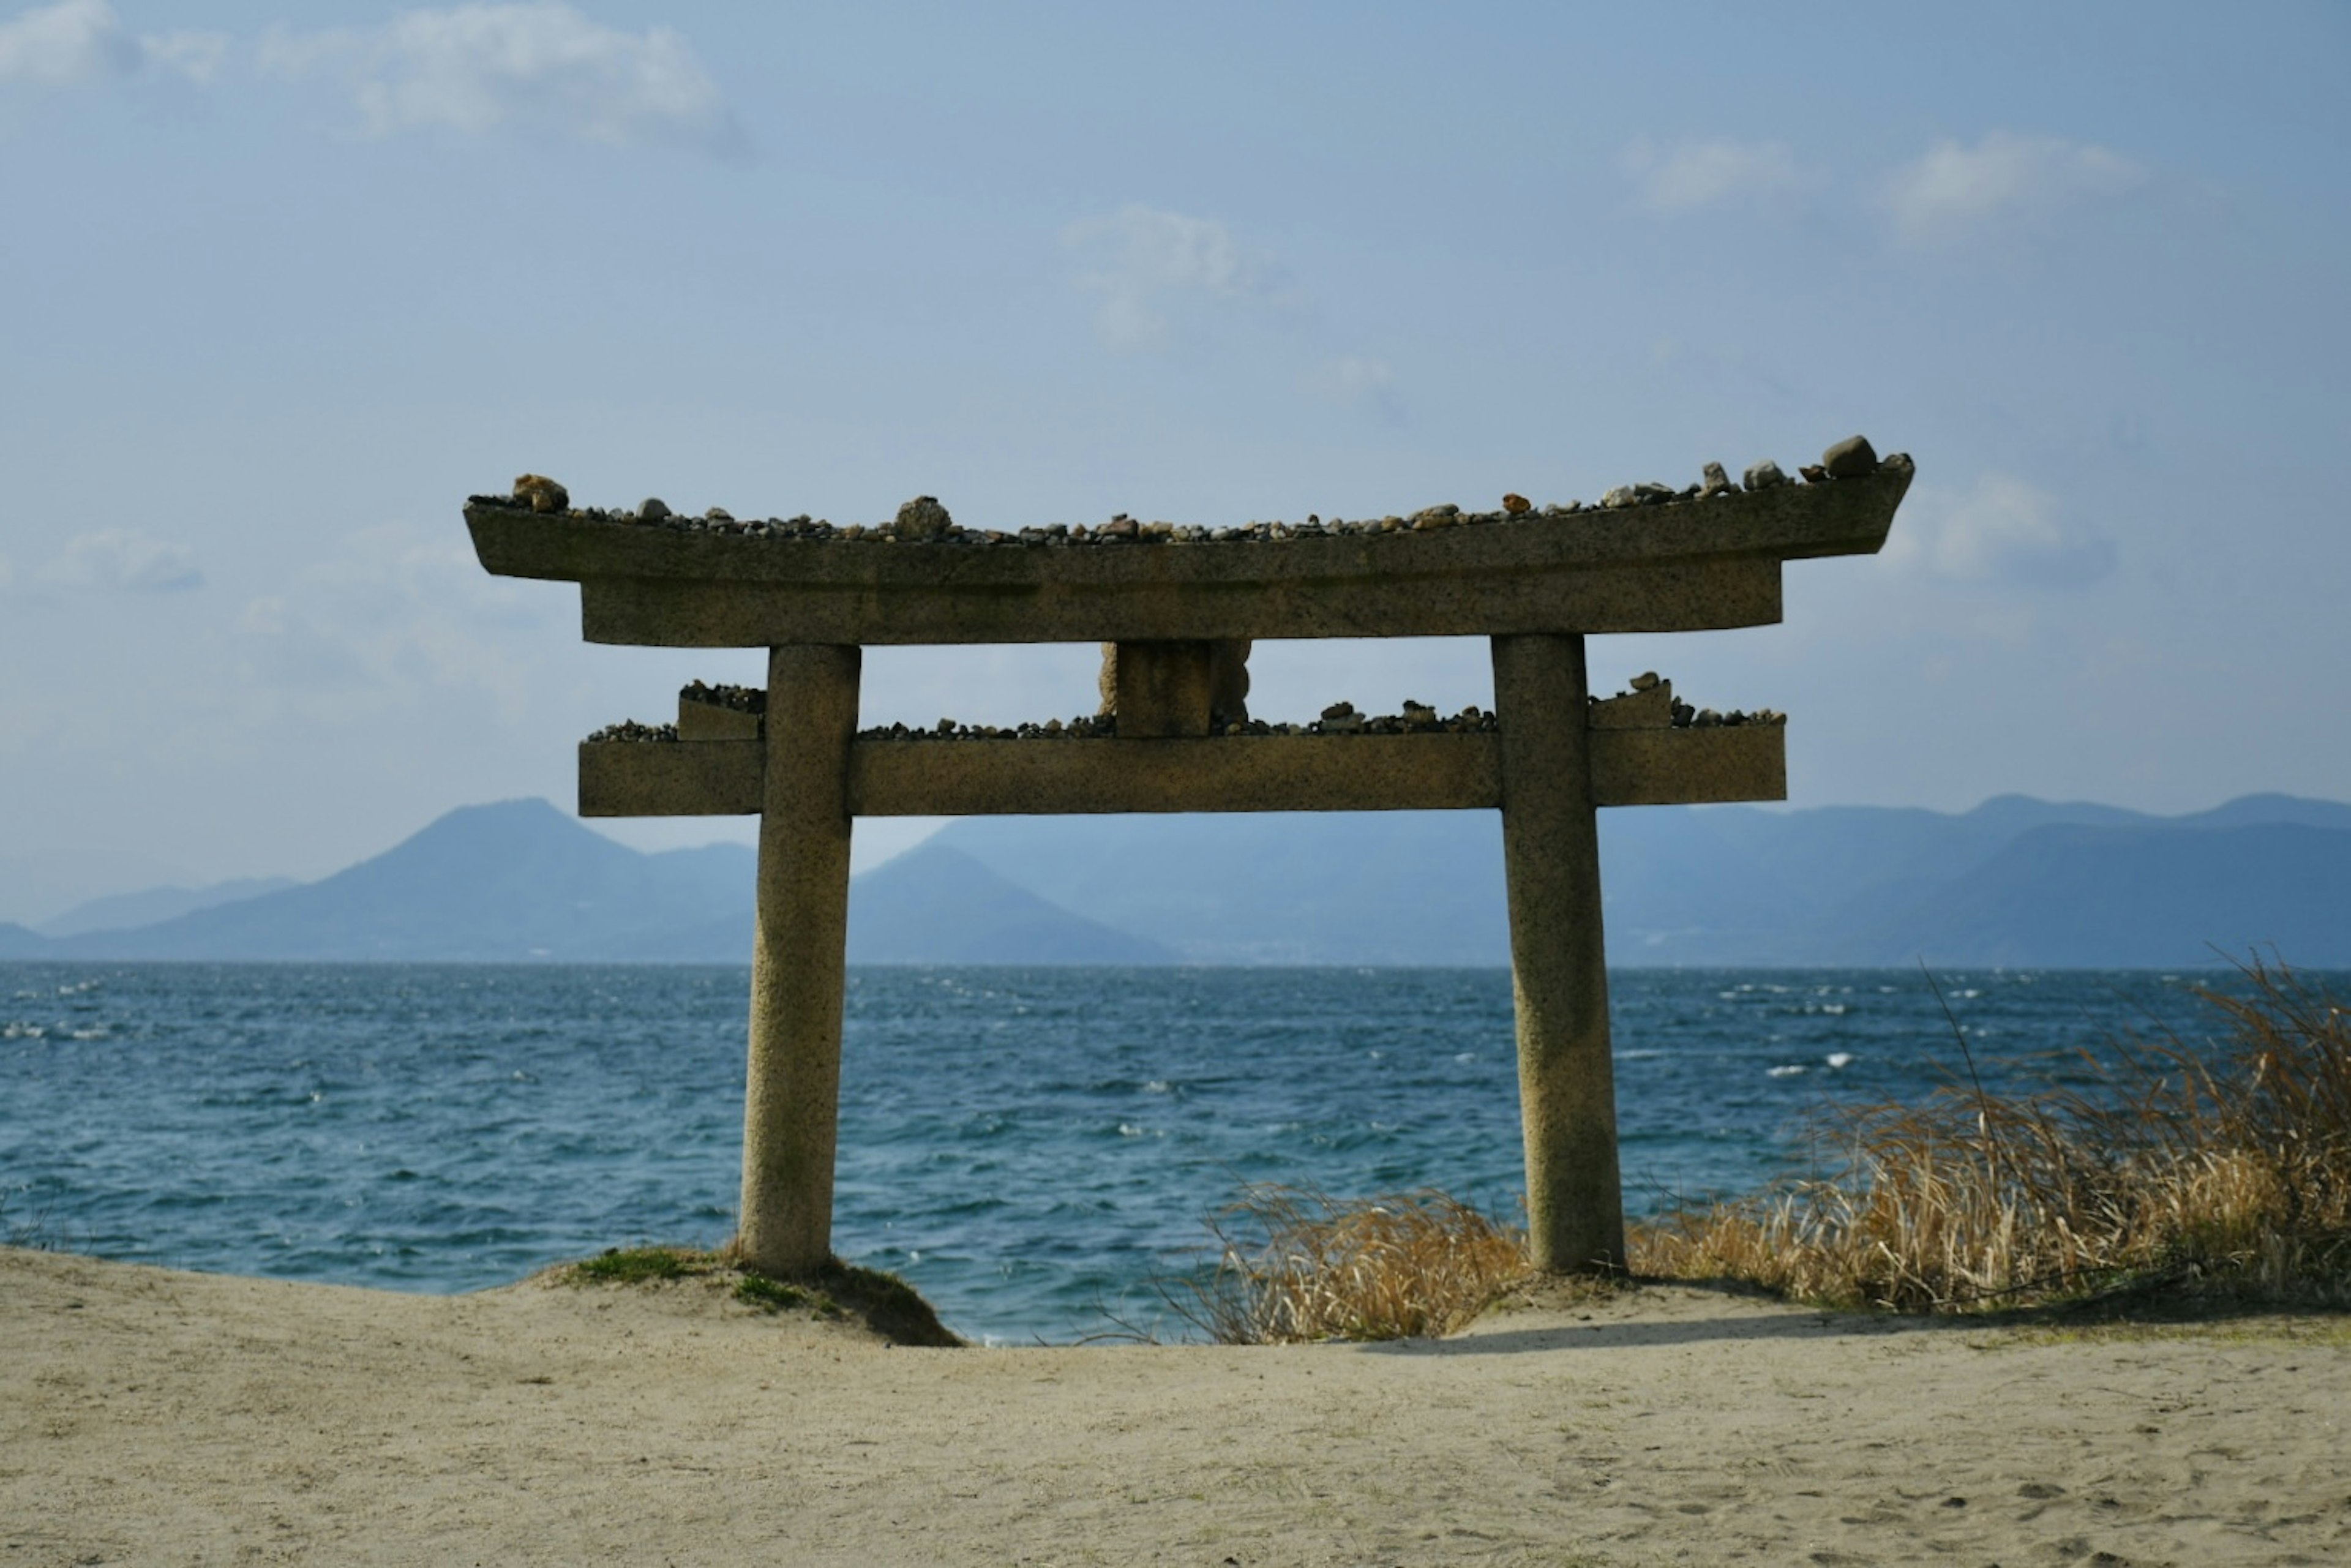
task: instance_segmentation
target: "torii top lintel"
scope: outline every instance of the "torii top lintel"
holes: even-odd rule
[[[939,538],[897,538],[890,528],[833,530],[780,522],[692,521],[590,510],[533,509],[530,497],[472,498],[465,514],[480,562],[495,574],[580,583],[585,638],[605,643],[705,647],[1149,641],[1656,632],[1762,625],[1781,619],[1780,564],[1786,559],[1877,551],[1915,471],[1899,453],[1841,477],[1808,468],[1810,482],[1638,497],[1652,504],[1422,517],[1406,525],[1311,526],[1284,537],[1223,538],[1150,524],[1083,538],[949,528]]]

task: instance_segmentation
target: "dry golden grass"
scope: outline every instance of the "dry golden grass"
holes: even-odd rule
[[[1818,1304],[1921,1312],[1981,1311],[2183,1295],[2276,1303],[2351,1306],[2351,1015],[2321,988],[2257,960],[2244,967],[2249,995],[2201,992],[2222,1032],[2200,1048],[2170,1034],[2116,1041],[2108,1060],[2087,1059],[2095,1085],[1999,1097],[1983,1092],[1972,1070],[1919,1104],[1870,1104],[1841,1112],[1823,1132],[1842,1155],[1843,1174],[1636,1227],[1627,1241],[1635,1277],[1739,1281]],[[1221,1255],[1211,1273],[1163,1290],[1176,1312],[1221,1343],[1441,1335],[1466,1324],[1531,1269],[1523,1235],[1439,1191],[1347,1201],[1287,1186],[1258,1186],[1211,1222]]]
[[[1682,1215],[1639,1229],[1631,1248],[1637,1272],[1680,1279],[1736,1279],[1821,1304],[1943,1311],[2053,1304],[2179,1290],[2275,1302],[2351,1303],[2351,1017],[2321,988],[2257,960],[2244,967],[2249,995],[2200,992],[2223,1031],[2203,1049],[2170,1034],[2116,1042],[2109,1061],[2090,1061],[2096,1086],[1995,1097],[1968,1075],[1917,1105],[1874,1104],[1842,1113],[1831,1133],[1845,1161],[1842,1176],[1795,1183],[1767,1196]]]
[[[1172,1282],[1163,1293],[1176,1313],[1221,1343],[1270,1343],[1333,1339],[1380,1340],[1444,1334],[1467,1324],[1503,1290],[1528,1271],[1524,1238],[1440,1191],[1419,1191],[1344,1202],[1317,1191],[1257,1184],[1210,1222],[1219,1246],[1219,1261],[1207,1277]]]

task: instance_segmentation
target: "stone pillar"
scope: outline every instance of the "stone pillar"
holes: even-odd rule
[[[1495,636],[1491,644],[1501,749],[1503,827],[1531,1239],[1536,1266],[1554,1272],[1614,1270],[1624,1267],[1625,1252],[1595,810],[1590,780],[1585,655],[1581,635]]]
[[[766,1272],[786,1274],[818,1267],[829,1260],[836,1141],[852,821],[845,795],[849,749],[856,728],[862,651],[855,646],[782,646],[770,649],[766,719],[764,791],[758,852],[740,1221],[737,1244],[743,1261]]]

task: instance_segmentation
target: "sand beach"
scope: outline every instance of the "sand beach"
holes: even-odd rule
[[[1247,1348],[1140,1344],[942,1350],[893,1347],[856,1325],[756,1312],[702,1281],[589,1290],[535,1281],[467,1296],[425,1296],[182,1272],[34,1250],[0,1250],[0,1564],[296,1563],[2318,1563],[2351,1561],[2351,1327],[2343,1319],[2267,1316],[2182,1326],[2062,1331],[1823,1313],[1744,1295],[1672,1286],[1520,1297],[1447,1342]]]

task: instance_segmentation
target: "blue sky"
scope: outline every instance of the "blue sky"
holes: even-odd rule
[[[2351,795],[2346,458],[2351,452],[2351,11],[2340,5],[1840,7],[1426,5],[918,6],[162,5],[70,0],[0,15],[0,918],[39,918],[80,897],[162,881],[330,871],[461,803],[571,791],[572,741],[604,721],[663,716],[684,678],[757,679],[758,655],[584,647],[571,590],[487,579],[470,559],[458,507],[527,469],[559,476],[580,500],[878,520],[917,492],[984,526],[1135,515],[1205,522],[1573,497],[1771,455],[1790,465],[1855,430],[1917,456],[1921,476],[1883,558],[1792,566],[1783,627],[1594,643],[1600,679],[1659,668],[1698,702],[1790,711],[1792,802],[1965,806],[2006,790],[2179,811],[2254,789]],[[869,717],[1001,721],[1090,707],[1090,648],[873,653]],[[1259,712],[1303,718],[1328,702],[1485,701],[1484,650],[1465,642],[1261,646],[1254,664]],[[649,846],[745,831],[692,821],[618,830]]]

